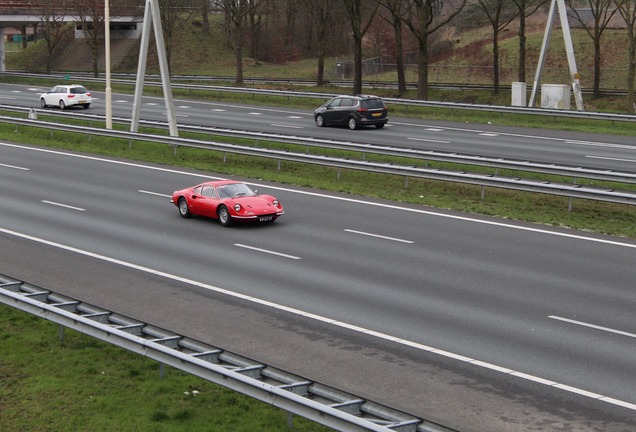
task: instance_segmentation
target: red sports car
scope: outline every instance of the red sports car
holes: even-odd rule
[[[235,221],[272,222],[285,213],[279,200],[270,195],[259,195],[243,182],[228,180],[206,182],[192,187],[176,191],[172,195],[171,202],[177,206],[181,217],[188,218],[194,215],[215,218],[224,226],[230,226]]]

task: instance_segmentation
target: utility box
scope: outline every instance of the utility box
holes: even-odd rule
[[[570,85],[546,84],[541,85],[541,108],[558,109],[569,110],[570,108],[571,96]]]
[[[525,82],[512,82],[512,100],[511,105],[518,107],[526,107],[527,103],[526,98],[527,100],[527,86]]]

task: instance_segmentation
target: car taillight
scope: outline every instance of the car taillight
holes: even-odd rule
[[[366,112],[369,110],[366,108],[361,108],[363,107],[359,108],[358,107],[357,112]]]
[[[90,97],[91,95],[91,93],[86,93],[86,96]]]
[[[75,97],[75,95],[73,94],[69,94],[67,97],[70,99]]]

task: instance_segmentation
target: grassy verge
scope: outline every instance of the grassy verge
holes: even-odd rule
[[[292,427],[288,427],[288,413],[170,367],[164,367],[164,377],[160,376],[159,364],[152,360],[65,328],[63,341],[58,340],[57,325],[8,306],[0,305],[0,431],[151,431],[156,432],[207,431],[239,432],[248,431],[326,431],[330,429],[297,416],[293,416]]]

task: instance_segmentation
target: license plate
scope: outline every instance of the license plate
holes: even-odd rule
[[[379,117],[383,114],[381,113],[373,113],[372,116],[375,117]]]
[[[86,101],[79,101],[79,104],[86,104]]]
[[[271,221],[273,217],[271,216],[262,216],[264,217],[259,217],[258,221],[263,222]]]

